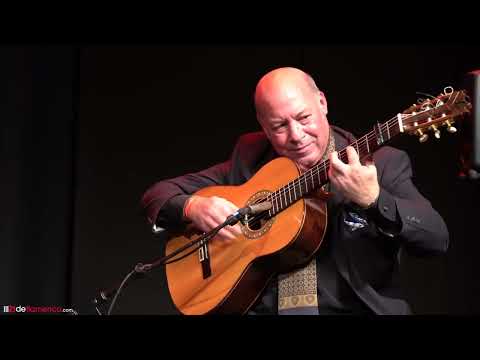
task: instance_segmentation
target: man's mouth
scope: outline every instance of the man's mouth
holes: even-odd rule
[[[290,150],[293,152],[296,153],[301,153],[307,151],[311,144],[308,144],[303,146]]]

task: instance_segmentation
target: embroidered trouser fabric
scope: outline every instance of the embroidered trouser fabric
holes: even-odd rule
[[[279,275],[278,280],[278,311],[279,315],[315,315],[319,314],[318,308],[317,285],[316,260],[315,256],[306,266],[289,273]],[[327,149],[320,162],[325,161],[331,152],[335,150],[335,140],[330,130],[330,137]]]
[[[314,257],[311,262],[305,267],[290,273],[279,275],[279,280],[278,289],[279,293],[278,308],[279,315],[296,314],[300,314],[305,315],[309,314],[314,315],[318,314],[317,284],[316,267],[316,260]]]

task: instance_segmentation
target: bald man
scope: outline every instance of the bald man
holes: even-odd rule
[[[401,249],[415,255],[439,254],[448,249],[448,231],[442,218],[419,192],[411,181],[412,172],[409,158],[405,152],[389,147],[380,148],[369,162],[361,163],[355,149],[348,145],[356,140],[351,133],[329,124],[327,100],[323,92],[319,90],[312,77],[299,69],[286,67],[273,70],[260,79],[255,90],[255,104],[257,119],[264,131],[240,136],[230,160],[202,171],[159,182],[151,186],[142,197],[141,204],[150,223],[166,228],[178,227],[190,223],[202,231],[208,231],[223,223],[238,208],[224,198],[192,195],[201,188],[214,185],[239,185],[247,181],[264,165],[279,156],[287,157],[296,163],[302,173],[323,160],[330,159],[330,167],[328,171],[330,193],[335,194],[328,201],[328,221],[326,239],[314,260],[317,288],[316,314],[410,314],[411,310],[399,284],[399,260]],[[274,277],[248,314],[278,314],[278,282]],[[228,243],[241,232],[237,226],[223,228],[215,240]],[[336,153],[346,147],[349,162],[343,163]]]

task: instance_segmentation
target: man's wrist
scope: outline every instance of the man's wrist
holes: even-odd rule
[[[364,210],[373,209],[371,208],[376,208],[378,204],[378,200],[379,198],[380,192],[379,192],[373,201],[370,203],[365,207],[363,207]]]
[[[191,207],[195,200],[196,200],[197,196],[193,195],[186,200],[183,209],[183,218],[188,221],[191,221],[190,215]]]

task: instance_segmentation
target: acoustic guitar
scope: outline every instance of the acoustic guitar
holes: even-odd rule
[[[328,194],[321,189],[328,181],[329,160],[318,164],[302,174],[294,162],[284,157],[280,157],[263,166],[250,180],[239,186],[212,186],[201,189],[195,194],[207,197],[216,196],[225,198],[240,208],[257,204],[269,204],[268,209],[246,218],[240,224],[242,234],[228,244],[221,241],[200,242],[194,249],[180,254],[165,266],[169,293],[176,308],[184,315],[221,314],[245,314],[262,292],[271,278],[279,273],[290,271],[309,262],[321,246],[326,231]],[[371,154],[394,137],[401,134],[418,135],[420,142],[426,141],[431,131],[437,139],[443,126],[450,133],[456,132],[454,122],[472,109],[465,90],[455,91],[449,86],[438,96],[420,101],[384,123],[377,123],[371,131],[351,144],[357,151],[361,159]],[[171,236],[166,245],[166,257],[184,247],[203,234],[191,226],[182,233]],[[344,148],[338,154],[342,161],[347,162],[346,152]]]

